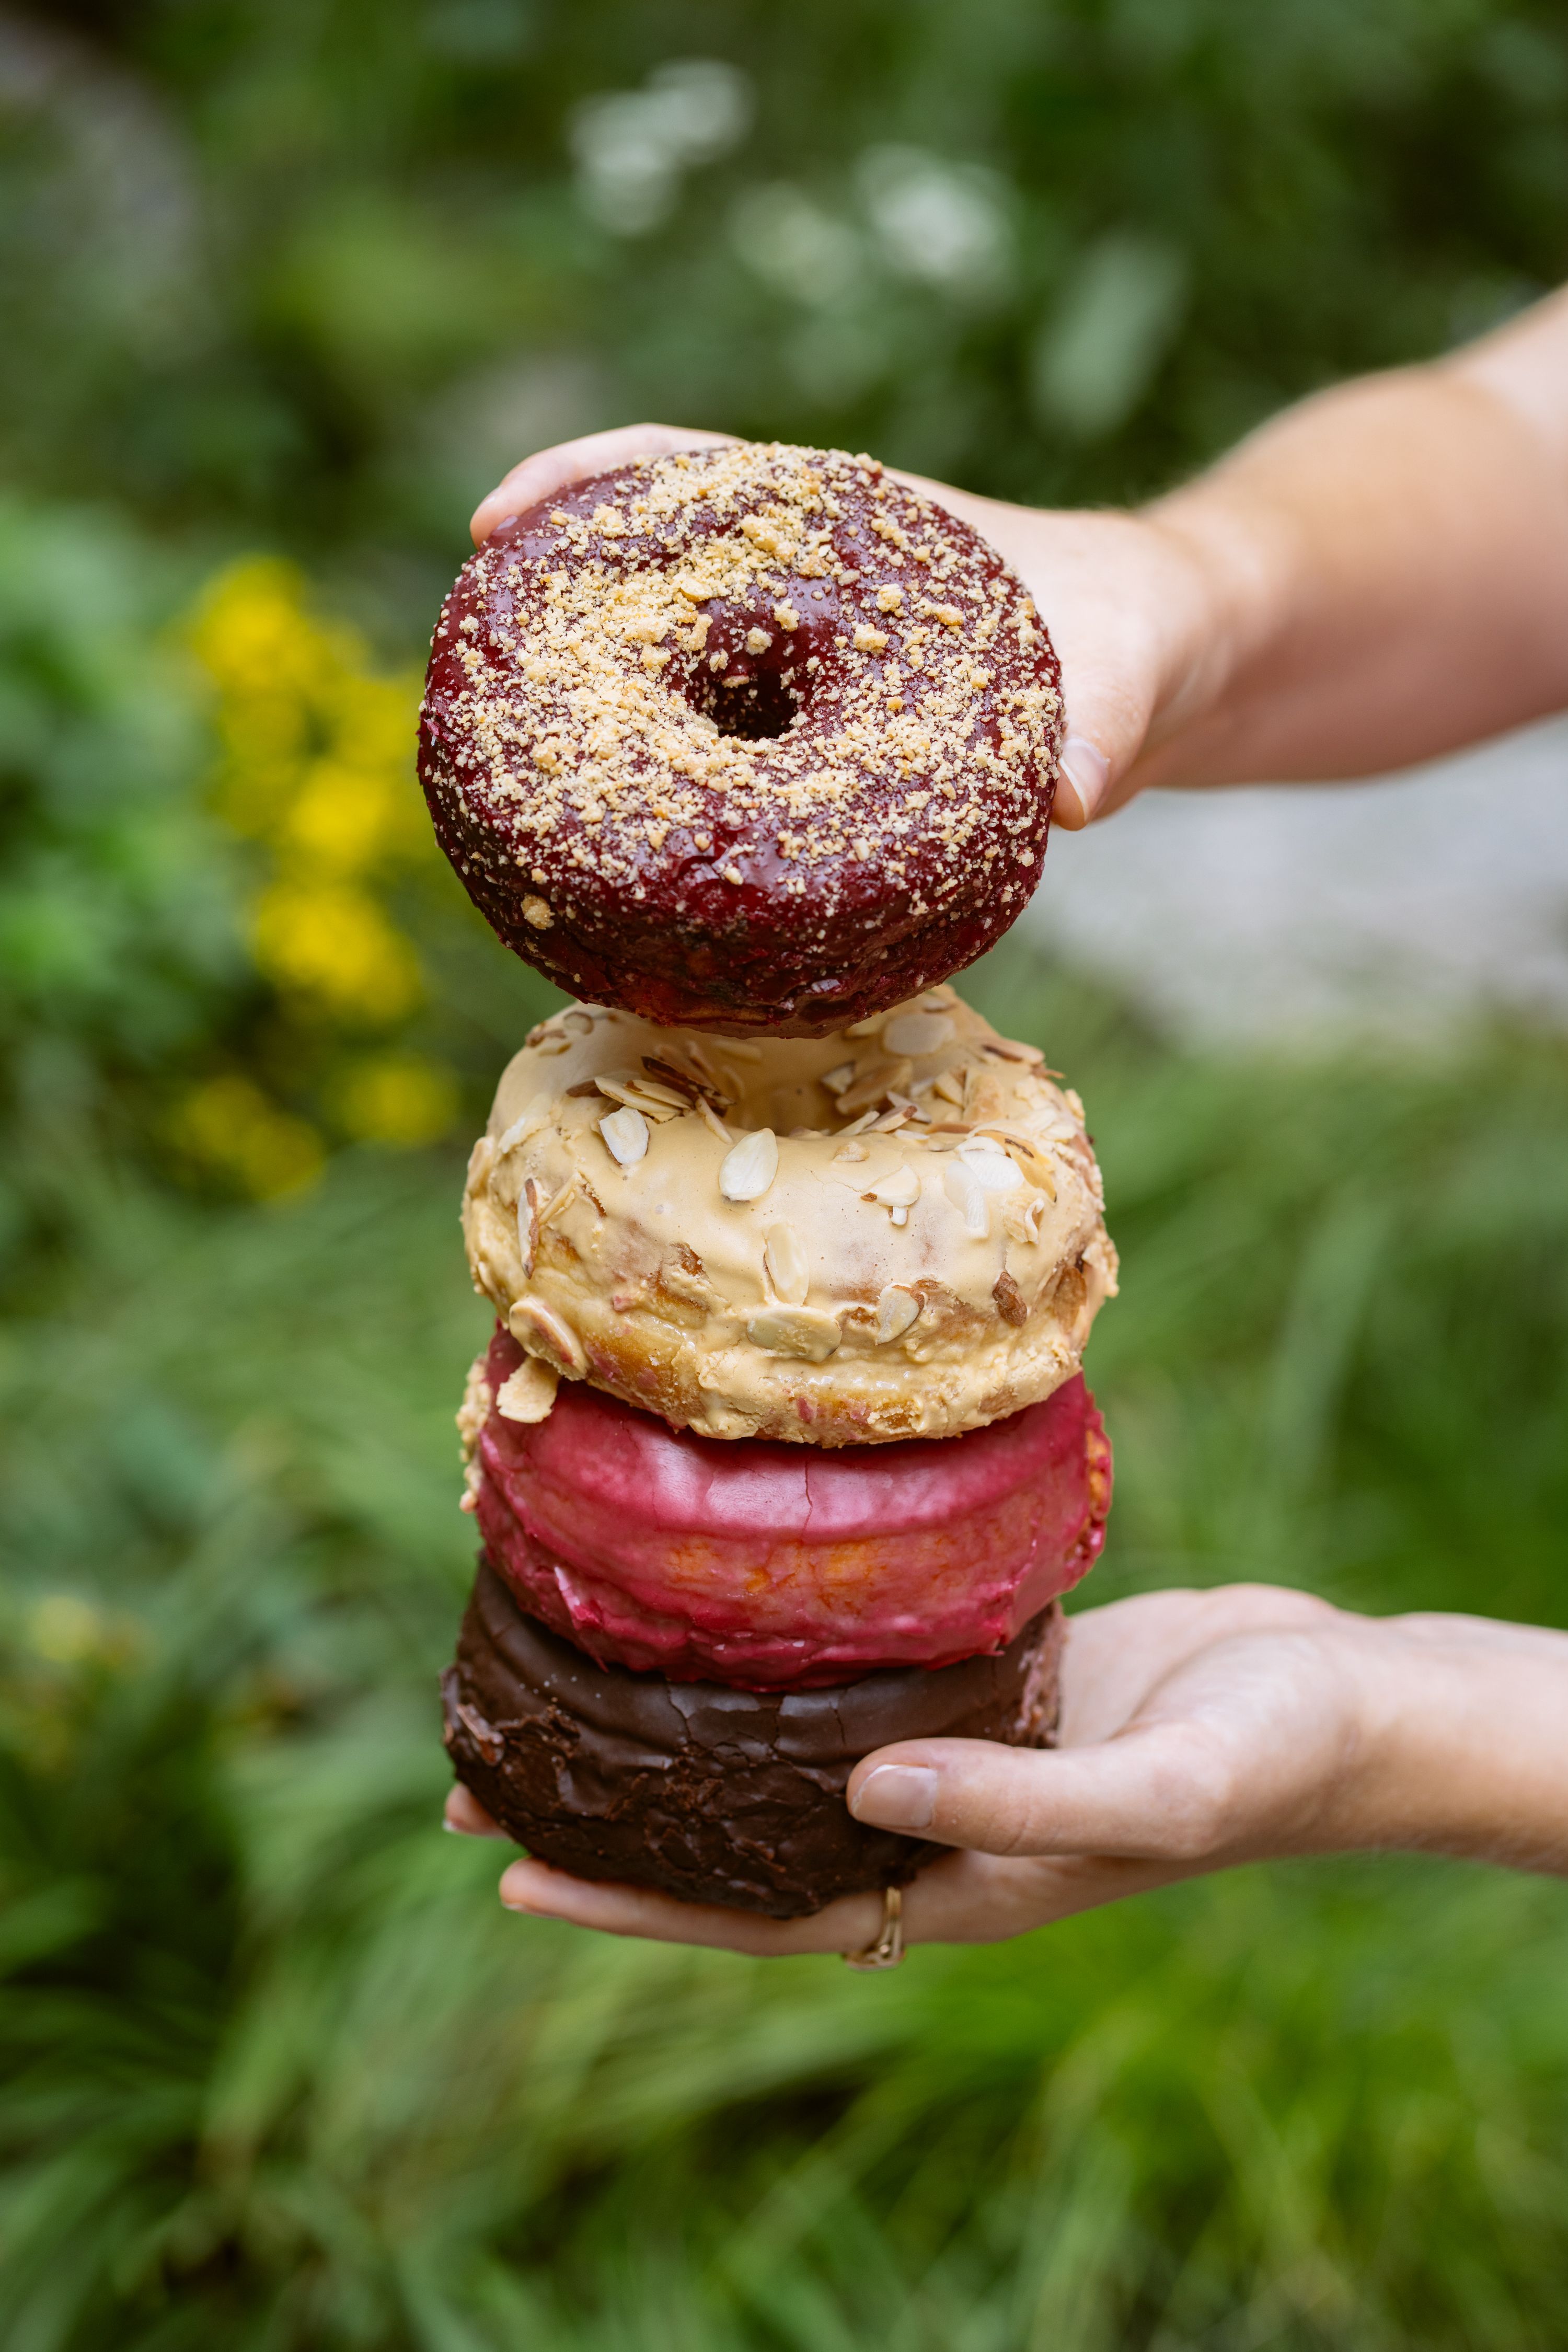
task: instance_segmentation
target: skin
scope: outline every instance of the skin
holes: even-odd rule
[[[1444,361],[1340,386],[1283,414],[1194,482],[1135,514],[1039,512],[911,479],[987,536],[1031,587],[1061,659],[1069,729],[1055,820],[1075,830],[1149,788],[1355,777],[1423,760],[1568,706],[1568,290]],[[927,1835],[955,1849],[905,1894],[907,1940],[994,1940],[1178,1879],[1253,1860],[1370,1849],[1433,1852],[1568,1874],[1568,1635],[1480,1619],[1425,1615],[1373,1622],[1267,1585],[1153,1593],[1077,1614],[1064,1671],[1060,1747],[1039,1755],[963,1740],[903,1743],[858,1765],[847,1798],[858,1819]],[[608,1931],[765,1954],[855,1950],[879,1931],[880,1898],[847,1897],[809,1920],[780,1924],[619,1885],[582,1883],[533,1860],[516,1860],[500,1880],[503,1903]],[[647,425],[586,437],[528,457],[477,509],[473,537],[572,481],[646,455],[715,443],[715,434]],[[448,1799],[447,1825],[464,1833],[501,1835],[465,1790]]]

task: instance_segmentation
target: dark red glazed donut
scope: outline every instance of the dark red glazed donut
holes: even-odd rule
[[[419,772],[438,836],[471,897],[505,942],[571,993],[672,1024],[802,1035],[840,1027],[902,1003],[970,963],[998,939],[1026,905],[1042,870],[1061,728],[1058,665],[1026,588],[976,533],[862,457],[742,444],[632,464],[582,484],[507,522],[463,569],[436,629],[422,718]]]

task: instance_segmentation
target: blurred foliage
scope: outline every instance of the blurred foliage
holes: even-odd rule
[[[698,0],[44,0],[0,16],[0,1253],[11,1317],[0,1339],[0,2331],[8,2352],[830,2352],[896,2341],[929,2352],[1547,2352],[1568,2334],[1563,1889],[1446,1865],[1364,1864],[1235,1874],[991,1952],[918,1952],[896,1979],[593,1941],[496,1912],[495,1855],[432,1834],[445,1773],[432,1693],[468,1570],[449,1414],[481,1322],[458,1255],[455,1143],[548,992],[485,935],[422,830],[406,735],[419,648],[476,497],[531,445],[644,412],[851,446],[997,491],[1082,500],[1153,489],[1302,389],[1470,334],[1562,275],[1568,241],[1568,23],[1544,0],[901,0],[742,10]],[[1089,1095],[1127,1273],[1093,1360],[1120,1451],[1118,1514],[1096,1593],[1259,1574],[1372,1608],[1448,1604],[1561,1622],[1568,1507],[1568,1093],[1561,1043],[1499,1035],[1432,1067],[1231,1066],[1169,1050],[1113,1003],[1010,950],[976,981],[1009,1027],[1039,1036]]]
[[[40,481],[132,499],[159,520],[368,562],[358,589],[374,610],[427,623],[432,586],[460,553],[462,517],[504,467],[537,443],[641,413],[859,448],[994,492],[1080,500],[1145,491],[1210,454],[1282,401],[1337,374],[1429,353],[1559,279],[1568,253],[1568,23],[1552,0],[799,0],[788,10],[643,0],[55,0],[6,22],[0,289],[27,360],[0,383],[0,447]]]
[[[452,1170],[347,1158],[302,1200],[203,1213],[128,1183],[106,1192],[68,1286],[14,1328],[0,1363],[0,1522],[9,1663],[1,1689],[0,2336],[19,2352],[164,2352],[167,2347],[729,2352],[908,2344],[921,2352],[1281,2347],[1302,2352],[1547,2352],[1568,2330],[1568,2207],[1563,2196],[1568,1888],[1444,1864],[1366,1863],[1237,1873],[986,1952],[919,1950],[896,1978],[605,1942],[499,1913],[496,1851],[434,1834],[445,1772],[433,1689],[468,1570],[451,1416],[455,1379],[485,1319],[457,1273]],[[1095,1381],[1119,1443],[1119,1501],[1099,1590],[1256,1575],[1312,1584],[1356,1605],[1466,1604],[1563,1622],[1567,1611],[1568,1046],[1501,1038],[1444,1070],[1284,1070],[1171,1057],[1104,1001],[1005,953],[980,992],[1088,1080],[1126,1277],[1095,1341]]]
[[[365,1043],[403,1027],[425,996],[419,954],[384,903],[384,885],[408,868],[439,870],[440,859],[409,771],[418,696],[417,679],[374,677],[357,636],[312,618],[300,582],[279,563],[253,562],[232,568],[209,588],[189,630],[194,654],[216,690],[216,723],[221,750],[213,801],[230,831],[264,847],[265,867],[249,913],[253,960],[277,999],[268,1058],[296,1095],[309,1077],[338,1129],[369,1140],[409,1146],[431,1141],[450,1128],[458,1106],[450,1073],[437,1061],[399,1051],[365,1053]],[[233,1071],[207,1077],[174,1107],[170,1134],[199,1165],[237,1175],[246,1190],[265,1195],[292,1189],[319,1171],[321,1142],[310,1128],[268,1099],[250,1075]]]
[[[68,1235],[80,1174],[106,1150],[130,1151],[185,1181],[268,1196],[315,1180],[329,1148],[354,1141],[405,1149],[432,1141],[487,1101],[498,1059],[553,993],[495,948],[437,852],[413,772],[416,677],[384,675],[356,632],[318,616],[299,576],[272,560],[234,564],[195,593],[190,572],[121,518],[11,500],[0,508],[0,1104],[7,1149],[0,1172],[0,1255],[27,1274],[48,1238]]]

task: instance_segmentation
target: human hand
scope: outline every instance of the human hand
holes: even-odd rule
[[[1214,587],[1198,543],[1153,520],[1127,514],[1038,510],[975,496],[907,473],[899,477],[967,522],[1007,560],[1032,592],[1061,663],[1068,726],[1053,816],[1069,831],[1130,799],[1150,777],[1146,758],[1202,698],[1205,680],[1215,668]],[[477,547],[506,519],[577,481],[643,457],[721,444],[731,436],[651,424],[621,427],[557,445],[527,457],[480,503],[470,522]]]
[[[1368,1847],[1442,1849],[1557,1871],[1568,1866],[1568,1806],[1562,1795],[1568,1756],[1568,1636],[1459,1617],[1367,1621],[1296,1591],[1243,1584],[1210,1591],[1162,1591],[1079,1613],[1065,1654],[1060,1746],[1041,1753],[963,1739],[905,1742],[866,1758],[852,1775],[847,1798],[858,1819],[929,1836],[957,1850],[921,1874],[903,1898],[907,1941],[996,1940],[1173,1881],[1247,1861]],[[867,1946],[881,1924],[878,1896],[844,1897],[811,1918],[780,1923],[621,1885],[588,1884],[531,1859],[511,1863],[500,1883],[508,1906],[616,1933],[769,1954],[847,1951]],[[447,1803],[451,1827],[500,1835],[470,1795],[458,1788]]]

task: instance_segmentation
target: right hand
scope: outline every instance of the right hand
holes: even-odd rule
[[[1032,592],[1061,663],[1068,729],[1053,819],[1071,831],[1132,798],[1146,780],[1143,759],[1203,696],[1215,636],[1206,571],[1194,544],[1154,520],[1123,513],[1042,510],[980,497],[914,475],[899,477],[967,522],[1007,560]],[[470,528],[477,547],[504,520],[575,482],[643,457],[721,444],[731,436],[646,423],[590,435],[536,452],[511,469],[475,511]]]

